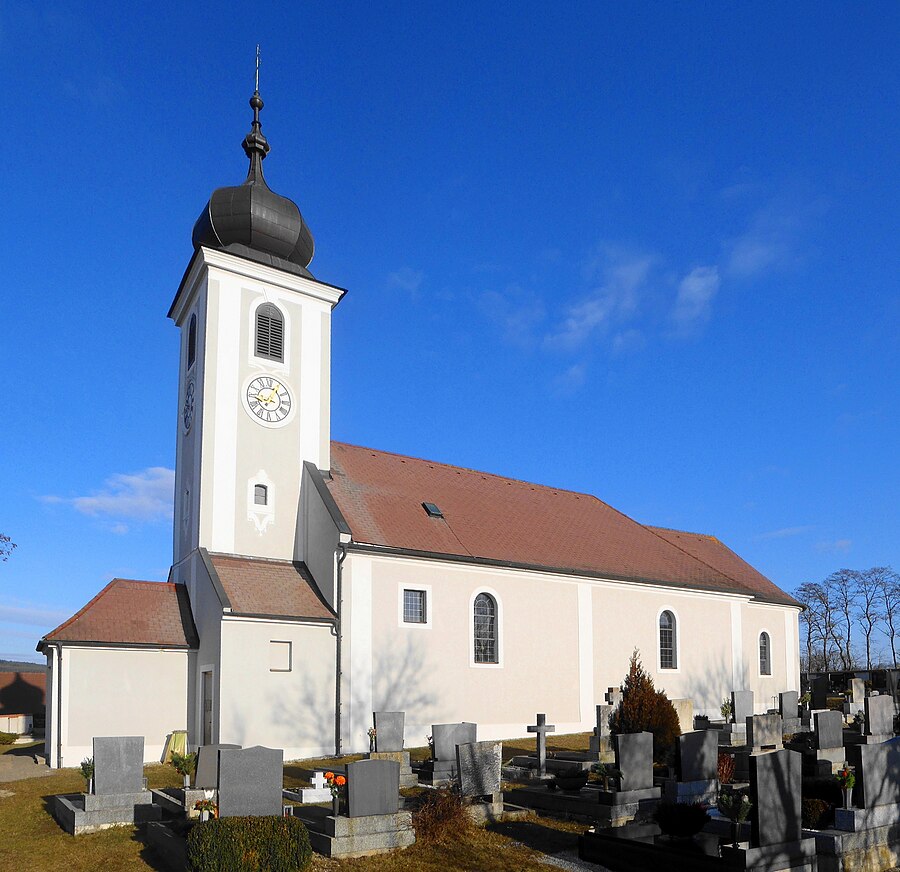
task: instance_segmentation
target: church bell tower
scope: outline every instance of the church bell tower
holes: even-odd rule
[[[307,460],[323,471],[330,468],[330,344],[332,311],[345,292],[314,278],[308,268],[314,253],[313,237],[296,204],[269,189],[261,166],[270,149],[259,119],[263,104],[257,88],[250,101],[254,121],[242,145],[250,163],[246,180],[240,185],[215,189],[195,225],[192,238],[194,253],[168,314],[181,330],[173,545],[176,566],[201,546],[210,551],[289,560],[298,558],[297,533],[302,467]]]

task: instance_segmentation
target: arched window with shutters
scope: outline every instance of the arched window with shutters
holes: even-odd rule
[[[255,318],[255,347],[254,352],[256,356],[278,361],[283,361],[284,351],[284,319],[282,314],[276,306],[270,303],[264,303],[257,308]]]
[[[771,675],[771,641],[768,632],[762,632],[759,637],[759,666],[761,675]]]
[[[187,340],[187,368],[190,369],[193,365],[196,358],[197,336],[197,321],[196,314],[192,314],[189,321]]]
[[[663,610],[659,616],[659,669],[676,669],[678,665],[677,648],[677,624],[675,616],[670,610]]]
[[[496,600],[490,594],[482,592],[474,598],[473,613],[473,663],[478,664],[499,664],[498,608]]]

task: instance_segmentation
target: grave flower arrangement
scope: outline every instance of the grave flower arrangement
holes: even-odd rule
[[[197,759],[196,753],[181,754],[177,752],[172,752],[170,763],[179,774],[183,776],[183,786],[189,789],[191,776],[195,772]]]
[[[737,847],[740,829],[740,824],[746,821],[753,804],[747,794],[740,792],[728,791],[720,794],[717,804],[718,811],[732,821],[732,841],[733,847]]]
[[[200,812],[200,818],[201,822],[217,817],[218,815],[217,805],[215,801],[211,799],[200,799],[195,802],[194,809]]]
[[[347,781],[345,776],[329,771],[324,773],[324,777],[330,789],[332,796],[332,803],[333,815],[336,816],[340,813],[341,802]]]
[[[603,783],[603,790],[610,791],[610,779],[620,779],[622,772],[609,763],[597,763],[592,765],[591,772],[599,776]]]
[[[432,734],[425,736],[427,744],[429,748],[430,758],[434,760],[434,743]]]
[[[375,746],[376,728],[373,726],[367,730],[369,741],[370,752],[375,751]]]
[[[94,763],[93,757],[87,757],[82,760],[80,767],[81,773],[87,783],[87,793],[93,793]]]
[[[724,698],[720,706],[720,712],[723,718],[727,721],[730,719],[732,712],[732,704],[730,699]]]
[[[798,700],[801,706],[806,707],[810,704],[812,697],[811,691],[807,691],[800,696]]]
[[[854,717],[854,726],[862,733],[865,721],[865,715],[863,711],[858,711]]]
[[[855,773],[850,767],[845,764],[843,768],[838,771],[834,776],[842,789],[852,789],[855,785]]]

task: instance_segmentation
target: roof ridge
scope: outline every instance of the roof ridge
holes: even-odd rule
[[[644,526],[653,531],[664,531],[677,533],[681,533],[687,535],[698,536],[716,541],[721,541],[715,535],[680,529],[651,524],[645,524]]]

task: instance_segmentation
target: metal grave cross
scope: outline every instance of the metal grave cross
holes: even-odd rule
[[[539,774],[542,776],[546,774],[546,733],[555,731],[555,725],[550,725],[546,724],[546,715],[543,713],[538,713],[536,717],[537,725],[530,725],[526,728],[528,732],[537,734],[536,738]]]
[[[312,786],[314,789],[321,790],[327,788],[327,782],[325,778],[324,773],[320,771],[316,771],[312,778]]]

